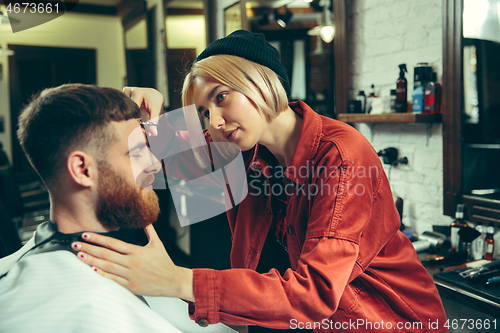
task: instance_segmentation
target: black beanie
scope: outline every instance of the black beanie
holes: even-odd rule
[[[289,98],[290,95],[290,85],[287,73],[282,63],[281,65],[279,51],[266,41],[264,35],[260,33],[254,33],[244,30],[237,30],[229,35],[214,41],[197,57],[196,62],[214,55],[224,54],[237,56],[254,62],[267,67],[277,74]]]

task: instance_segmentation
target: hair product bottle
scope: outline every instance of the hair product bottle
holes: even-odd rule
[[[441,85],[437,81],[437,74],[433,71],[431,80],[426,84],[424,94],[424,113],[441,113]]]
[[[400,64],[399,67],[400,69],[399,78],[396,82],[396,94],[395,111],[398,112],[407,112],[407,81],[405,77],[405,72],[407,72],[406,64]]]
[[[369,95],[367,96],[366,103],[366,113],[371,113],[372,109],[372,105],[373,99],[374,98],[376,97],[375,92],[375,87],[373,83],[370,88]]]
[[[460,239],[458,232],[461,228],[469,226],[465,223],[464,218],[464,205],[462,204],[458,204],[457,207],[455,216],[456,220],[451,223],[451,244],[452,250],[454,249],[456,251],[464,250],[463,245],[463,244]]]
[[[356,100],[360,101],[361,103],[361,113],[365,113],[366,111],[366,96],[364,92],[365,91],[359,91],[358,95],[356,96]]]
[[[494,238],[493,240],[494,232],[494,227],[490,225],[487,229],[487,235],[485,241],[485,259],[490,261],[493,260],[494,246]]]
[[[473,259],[475,260],[479,260],[483,258],[484,257],[485,249],[486,226],[483,227],[482,222],[478,221],[475,228],[481,235],[475,239],[472,243],[472,251]]]
[[[431,80],[432,68],[426,63],[418,63],[414,70],[414,84],[412,110],[413,113],[424,113],[424,92],[426,84]]]
[[[390,90],[390,113],[392,113],[396,112],[396,107],[397,91],[395,89],[391,89],[393,90]]]

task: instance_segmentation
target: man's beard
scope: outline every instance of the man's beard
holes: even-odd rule
[[[113,229],[117,227],[130,229],[133,228],[142,228],[156,221],[160,210],[156,193],[152,190],[145,191],[136,185],[131,185],[123,176],[119,174],[106,162],[103,161],[98,163],[98,197],[96,207],[96,216],[103,226],[108,227]]]

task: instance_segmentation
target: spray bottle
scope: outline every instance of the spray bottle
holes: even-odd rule
[[[406,64],[400,64],[399,67],[400,69],[399,78],[396,82],[396,101],[395,106],[396,112],[407,112],[407,81],[405,77],[405,72],[407,72]]]

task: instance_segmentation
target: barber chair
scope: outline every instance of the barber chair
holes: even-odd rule
[[[11,225],[15,229],[19,236],[18,236],[23,244],[30,239],[39,224],[49,219],[49,200],[48,193],[43,184],[39,179],[32,176],[23,179],[15,177],[12,169],[9,164],[8,159],[5,158],[3,162],[0,166],[0,201],[5,210],[1,215],[1,224],[4,225],[0,229],[6,228],[12,231]],[[0,149],[0,155],[5,154]]]
[[[15,252],[21,248],[22,244],[17,229],[14,224],[5,205],[0,201],[0,258],[7,256]]]

